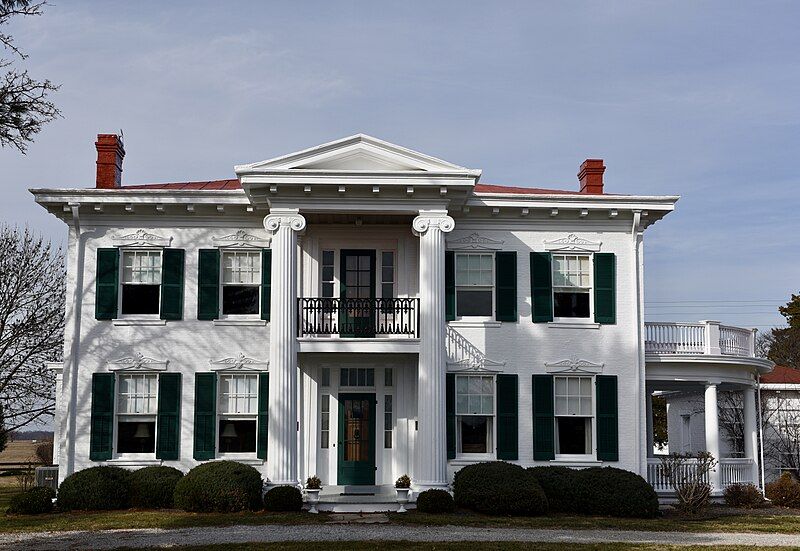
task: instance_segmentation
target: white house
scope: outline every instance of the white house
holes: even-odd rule
[[[170,465],[186,471],[204,460],[233,459],[254,465],[271,484],[295,484],[316,473],[334,496],[359,490],[378,493],[402,474],[410,474],[415,489],[446,487],[461,465],[498,458],[525,465],[610,465],[658,478],[649,455],[648,397],[656,386],[704,384],[707,405],[714,401],[718,387],[734,383],[751,397],[756,373],[769,371],[771,363],[753,358],[752,331],[714,325],[646,325],[643,318],[643,237],[646,229],[673,210],[678,197],[605,194],[603,160],[586,160],[579,169],[580,188],[570,191],[480,184],[481,173],[362,134],[264,161],[236,166],[234,180],[121,186],[123,143],[116,135],[99,135],[95,189],[32,189],[35,200],[69,227],[67,324],[63,365],[53,366],[59,374],[57,429],[59,477],[95,465]],[[746,442],[747,464],[741,475],[754,480],[753,447]],[[704,426],[716,432],[715,415],[708,415]]]

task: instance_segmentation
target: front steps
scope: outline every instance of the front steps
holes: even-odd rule
[[[383,486],[325,486],[319,494],[319,501],[316,506],[317,510],[322,512],[345,513],[376,513],[397,512],[400,506],[396,498],[396,491],[392,485]],[[408,509],[415,508],[415,504],[409,503],[404,506]],[[304,507],[308,509],[308,502]]]

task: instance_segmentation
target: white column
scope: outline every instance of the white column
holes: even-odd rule
[[[445,343],[446,329],[445,306],[445,234],[453,230],[455,222],[445,211],[420,211],[420,215],[415,218],[412,225],[415,235],[420,236],[420,269],[419,282],[420,304],[420,345],[418,373],[418,394],[417,409],[418,427],[415,449],[415,462],[413,476],[415,488],[419,491],[432,488],[444,488],[448,487],[446,444],[446,360]]]
[[[758,486],[759,484],[759,468],[757,454],[758,446],[757,419],[757,415],[755,393],[755,388],[748,387],[743,390],[744,439],[744,456],[752,461],[752,467],[751,482]]]
[[[705,434],[706,450],[713,455],[717,462],[716,466],[709,474],[709,481],[712,486],[712,492],[721,492],[723,488],[721,486],[720,467],[719,463],[721,459],[720,455],[719,436],[718,406],[717,393],[717,383],[708,382],[705,387],[704,413],[705,421]]]
[[[298,485],[298,387],[297,336],[297,276],[298,272],[297,235],[305,228],[306,222],[296,209],[273,209],[264,220],[264,227],[272,233],[272,258],[271,279],[272,295],[270,315],[270,361],[268,454],[266,463],[268,482],[273,485]]]
[[[647,457],[649,458],[653,457],[654,451],[654,430],[653,413],[652,390],[646,388],[646,429],[647,433],[646,435]]]

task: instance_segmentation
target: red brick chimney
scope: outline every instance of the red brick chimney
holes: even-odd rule
[[[580,182],[580,193],[589,194],[603,194],[603,175],[606,168],[602,159],[587,159],[580,165],[580,170],[577,176]]]
[[[98,134],[96,143],[95,144],[97,152],[96,188],[101,189],[112,189],[121,187],[122,167],[123,160],[125,153],[123,145],[122,136],[114,134]]]

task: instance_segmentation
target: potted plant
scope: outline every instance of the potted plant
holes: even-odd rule
[[[395,487],[397,494],[397,500],[400,506],[397,512],[402,513],[406,512],[405,505],[409,500],[411,481],[408,475],[404,474],[396,480]]]
[[[306,497],[310,507],[308,512],[314,514],[318,513],[316,506],[319,501],[319,495],[321,488],[321,479],[315,475],[308,478],[306,482],[305,489]]]

